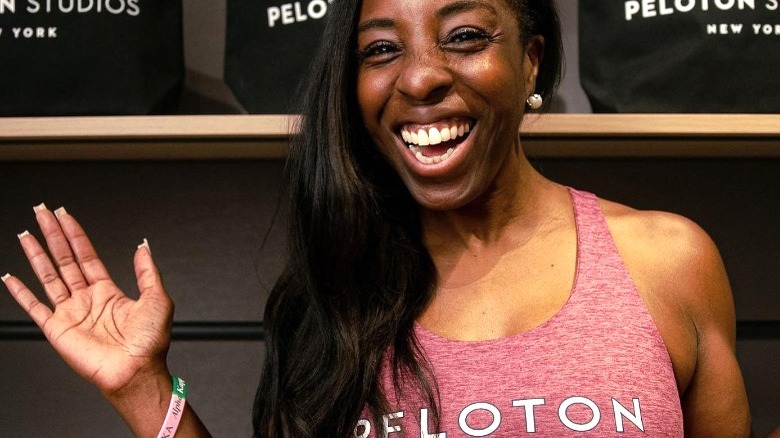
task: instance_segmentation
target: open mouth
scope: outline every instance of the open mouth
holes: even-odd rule
[[[401,137],[418,161],[425,164],[435,164],[446,160],[451,157],[457,148],[468,136],[475,122],[471,120],[454,119],[424,126],[413,124],[406,124],[401,129]]]

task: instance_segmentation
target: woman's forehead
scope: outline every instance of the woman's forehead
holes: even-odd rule
[[[460,11],[480,9],[490,10],[497,14],[503,14],[511,11],[512,7],[509,0],[362,0],[360,8],[360,21],[380,16],[412,19],[426,17],[432,18],[445,12]]]

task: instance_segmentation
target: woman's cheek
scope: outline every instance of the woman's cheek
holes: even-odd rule
[[[367,101],[369,94],[367,90],[368,89],[368,85],[364,74],[359,74],[357,78],[356,95],[358,101],[358,105],[362,116],[365,123],[366,118],[367,119],[369,111],[368,110],[368,101]]]
[[[459,68],[461,81],[464,85],[492,101],[491,105],[497,106],[500,100],[511,100],[514,104],[522,93],[522,90],[517,90],[518,86],[522,86],[523,81],[516,79],[524,76],[522,65],[508,65],[504,58],[493,56],[489,57],[485,56],[462,63]]]
[[[378,112],[378,108],[387,100],[387,96],[392,92],[392,80],[380,71],[369,71],[358,74],[357,83],[357,97],[362,110],[369,112]]]

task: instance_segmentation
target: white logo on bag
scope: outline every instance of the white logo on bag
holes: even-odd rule
[[[757,4],[757,0],[626,0],[624,4],[624,15],[625,21],[631,21],[636,18],[647,19],[666,16],[678,13],[687,13],[693,11],[712,12],[742,10],[754,11],[762,7],[761,3]],[[708,23],[706,27],[706,35],[734,35],[749,34],[748,29],[752,30],[752,35],[771,35],[780,36],[780,24],[753,23],[749,25],[742,23]],[[763,8],[768,11],[777,11],[780,7],[780,0],[763,0]]]
[[[272,6],[267,9],[268,21],[269,28],[273,28],[281,20],[281,25],[289,25],[306,21],[310,18],[316,20],[323,18],[327,14],[328,6],[334,0],[311,0],[305,8],[300,2],[288,3],[277,6]]]
[[[138,4],[140,0],[25,0],[26,6],[25,11],[31,14],[36,14],[41,12],[50,13],[54,12],[65,13],[76,13],[80,14],[91,13],[101,13],[106,12],[115,15],[126,14],[132,16],[138,16],[141,10]],[[6,12],[15,13],[17,8],[16,0],[0,0],[0,14],[5,14]]]
[[[678,12],[683,13],[690,12],[698,7],[702,11],[708,11],[712,9],[724,11],[729,11],[735,9],[743,10],[747,9],[756,10],[756,0],[640,0],[629,0],[625,2],[625,17],[626,21],[631,21],[635,15],[641,13],[641,18],[650,18],[658,16],[668,15]],[[780,5],[778,0],[764,0],[766,9],[772,11],[777,10]]]
[[[140,16],[141,10],[138,0],[25,0],[24,5],[17,5],[17,0],[0,0],[0,15],[11,14],[17,15],[17,6],[19,6],[18,15],[63,14],[100,14],[121,15],[125,14],[132,17]],[[27,26],[22,25],[9,28],[14,39],[58,39],[58,26]],[[4,29],[0,27],[0,37],[3,37]]]
[[[15,27],[11,29],[11,30],[15,39],[19,39],[20,37],[26,39],[30,39],[34,38],[38,39],[49,38],[57,38],[57,27],[50,27],[46,28],[42,27],[38,27],[34,28],[28,27],[23,28],[19,27]],[[0,28],[0,37],[2,34],[2,28]]]

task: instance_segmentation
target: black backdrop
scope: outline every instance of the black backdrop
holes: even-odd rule
[[[0,116],[139,114],[150,114],[176,112],[184,75],[182,41],[182,23],[181,0],[66,0],[60,1],[28,0],[12,2],[16,7],[0,6]]]
[[[292,107],[297,86],[319,45],[324,24],[322,19],[327,13],[329,2],[325,0],[315,0],[281,4],[267,0],[260,1],[228,0],[226,53],[225,58],[225,81],[248,112],[263,114],[281,114],[296,113]]]
[[[590,0],[579,2],[580,71],[582,84],[590,100],[594,112],[719,112],[780,113],[780,88],[777,74],[780,70],[780,2],[773,0],[641,1]]]

